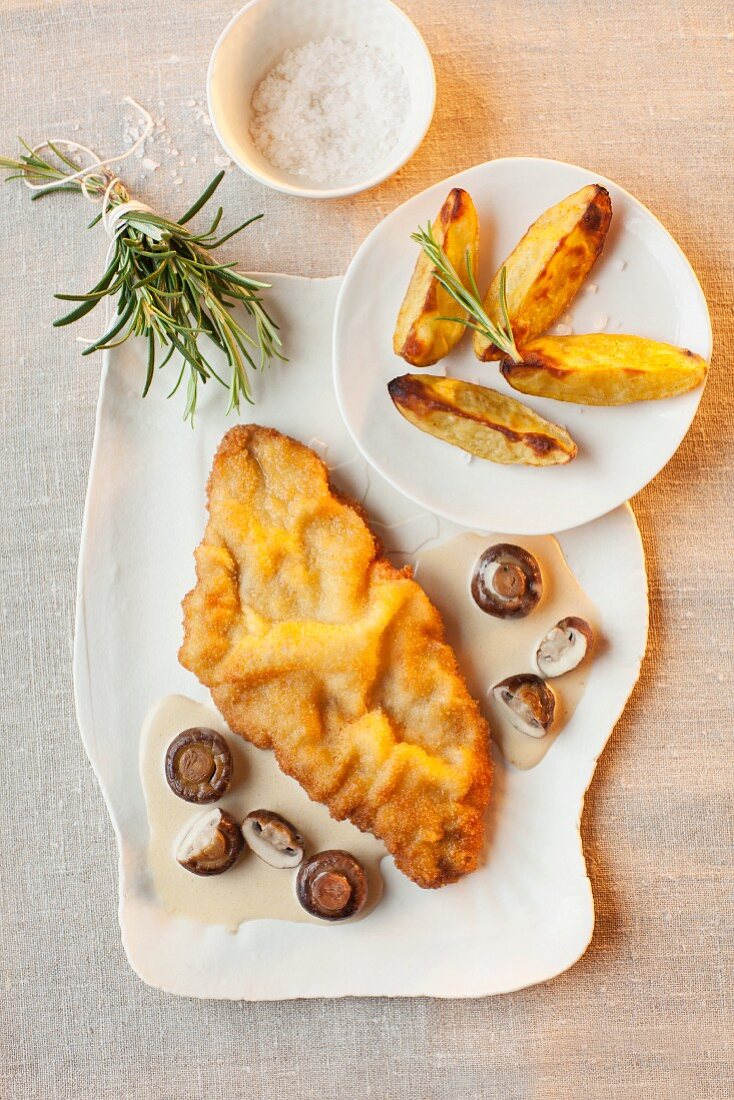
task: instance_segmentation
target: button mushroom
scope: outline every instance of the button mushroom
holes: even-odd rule
[[[277,868],[294,868],[300,864],[304,855],[304,841],[292,824],[278,814],[272,811],[260,809],[249,813],[242,824],[242,832],[245,840],[251,850],[266,863]]]
[[[571,616],[560,620],[545,636],[538,647],[536,654],[537,665],[543,676],[551,678],[560,676],[576,668],[593,648],[594,636],[590,624],[582,618]]]
[[[214,809],[205,812],[197,817],[181,839],[176,851],[176,858],[180,865],[190,872],[201,876],[221,874],[234,864],[244,845],[241,831],[235,819],[228,813],[219,809]]]
[[[188,802],[203,804],[214,802],[224,795],[230,784],[232,772],[232,757],[230,749],[224,737],[212,729],[198,727],[185,730],[177,735],[166,750],[165,771],[167,781],[174,794]]]
[[[534,738],[543,738],[552,726],[555,710],[555,697],[553,691],[540,677],[530,674],[523,674],[510,677],[497,684],[492,690],[493,696],[503,714],[517,730]]]
[[[333,921],[346,919],[359,912],[364,906],[367,896],[367,877],[364,869],[354,856],[344,850],[328,850],[312,856],[301,865],[297,878],[296,889],[298,900],[305,910],[321,919]]]
[[[493,616],[505,619],[524,618],[535,608],[542,594],[542,575],[536,559],[522,547],[510,544],[497,544],[486,549],[476,563],[471,583],[472,596],[480,609]]]

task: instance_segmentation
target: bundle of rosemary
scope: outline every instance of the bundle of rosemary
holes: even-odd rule
[[[270,285],[236,271],[236,263],[217,263],[210,253],[259,218],[257,214],[223,235],[216,235],[224,211],[219,207],[207,231],[197,234],[185,227],[213,195],[225,173],[221,171],[179,220],[168,220],[134,199],[106,163],[95,157],[92,166],[81,167],[61,148],[85,149],[76,142],[46,142],[34,149],[22,142],[25,152],[17,159],[0,157],[0,168],[9,172],[7,179],[22,179],[33,191],[33,200],[55,191],[74,191],[101,202],[103,206],[88,228],[102,221],[111,239],[105,272],[95,286],[86,294],[56,294],[57,299],[80,303],[53,324],[60,327],[88,315],[100,302],[116,300],[116,312],[107,331],[84,350],[83,355],[119,345],[133,335],[147,339],[147,367],[142,396],[147,395],[157,366],[162,369],[177,351],[182,364],[169,396],[177,392],[186,377],[185,419],[193,421],[200,385],[213,378],[229,390],[229,411],[238,410],[241,397],[252,401],[247,369],[262,369],[275,357],[283,359],[277,326],[265,308],[260,293]],[[226,356],[228,378],[217,372],[199,338],[208,337]],[[251,333],[229,311],[240,304],[252,320]]]

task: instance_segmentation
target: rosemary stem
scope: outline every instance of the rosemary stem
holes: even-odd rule
[[[461,324],[480,332],[496,347],[517,362],[522,360],[516,345],[508,312],[506,292],[506,268],[502,268],[499,287],[500,308],[503,320],[501,324],[493,322],[484,308],[473,273],[470,254],[468,248],[466,254],[466,264],[469,287],[465,285],[445,251],[436,239],[430,221],[425,229],[419,228],[412,236],[412,240],[419,244],[433,265],[435,278],[460,307],[472,320],[460,317],[440,318]]]

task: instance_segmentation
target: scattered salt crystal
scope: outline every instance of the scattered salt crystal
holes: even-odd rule
[[[170,151],[172,156],[177,157],[179,156],[179,150],[177,149],[173,149],[173,147]]]
[[[472,461],[473,457],[470,453],[466,452],[462,452],[461,457],[462,460],[465,465],[469,465]]]
[[[143,167],[150,171],[154,171],[160,167],[159,163],[148,157],[145,157],[142,161]]]
[[[558,323],[555,327],[555,334],[561,336],[571,335],[573,331],[572,326],[562,323]]]
[[[173,180],[174,186],[179,187],[183,181],[182,177],[178,176],[176,176]]]
[[[255,145],[274,166],[317,182],[364,176],[389,155],[399,140],[409,108],[410,94],[405,74],[400,64],[376,46],[328,37],[285,52],[256,89],[252,102],[253,113],[249,128]]]
[[[186,100],[186,105],[190,107],[194,107],[196,104],[196,102],[194,98],[190,98]]]
[[[215,165],[222,168],[226,168],[231,166],[232,162],[230,158],[226,156],[215,156],[214,161]]]
[[[181,60],[180,56],[176,54],[171,54],[166,60],[166,64],[178,64]]]
[[[609,315],[601,315],[597,320],[594,327],[596,331],[600,332],[605,329],[609,321]]]
[[[598,290],[597,284],[591,283],[587,283],[585,287],[586,293],[595,294]]]
[[[615,270],[622,271],[627,267],[627,261],[620,259],[614,261],[613,266]]]

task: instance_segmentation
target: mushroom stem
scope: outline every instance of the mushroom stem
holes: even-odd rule
[[[481,610],[496,617],[507,619],[524,618],[535,608],[542,594],[542,576],[536,559],[522,547],[511,544],[497,544],[486,549],[476,564],[471,583],[472,596]]]
[[[304,862],[298,872],[296,891],[299,902],[309,913],[322,919],[333,921],[346,919],[358,913],[364,906],[367,896],[367,878],[364,868],[351,853],[341,850],[330,850],[316,854]]]

